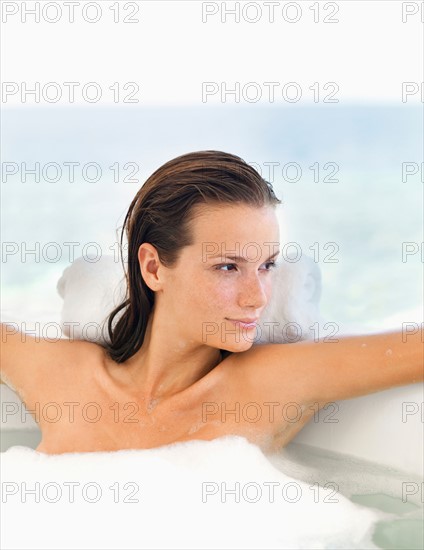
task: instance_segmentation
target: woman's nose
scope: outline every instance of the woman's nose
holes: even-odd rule
[[[257,309],[265,307],[267,303],[267,295],[265,291],[265,284],[258,275],[254,274],[246,277],[241,281],[241,288],[239,292],[239,303],[240,307],[249,307]]]

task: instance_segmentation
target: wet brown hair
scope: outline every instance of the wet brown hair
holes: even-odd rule
[[[274,193],[272,185],[262,178],[256,170],[239,157],[222,151],[206,150],[181,155],[167,162],[159,168],[147,179],[130,204],[121,232],[121,258],[124,232],[126,232],[128,247],[127,269],[125,273],[127,286],[126,299],[112,311],[108,318],[107,328],[110,342],[105,344],[107,353],[115,362],[122,363],[135,354],[142,346],[150,314],[154,304],[154,292],[146,285],[141,274],[138,259],[138,251],[141,244],[147,242],[154,246],[163,265],[173,267],[176,263],[182,248],[193,244],[192,224],[194,217],[194,206],[198,204],[234,204],[258,207],[273,206],[281,203]],[[118,321],[113,323],[114,318],[124,309]]]

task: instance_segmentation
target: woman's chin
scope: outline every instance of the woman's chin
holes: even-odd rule
[[[235,341],[231,343],[227,341],[225,344],[221,344],[221,349],[234,353],[247,351],[251,348],[254,342],[244,339],[242,339],[238,342]]]

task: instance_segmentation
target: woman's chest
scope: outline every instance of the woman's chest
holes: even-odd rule
[[[66,391],[61,392],[54,401],[39,402],[37,418],[42,434],[42,441],[37,450],[50,453],[103,451],[136,448],[150,448],[176,441],[185,436],[204,429],[207,423],[203,422],[200,410],[186,402],[183,407],[169,403],[159,403],[154,400],[147,402],[143,399],[124,394],[118,391],[114,394],[107,394],[93,382],[89,392],[81,388],[74,388],[72,392]]]
[[[219,376],[205,387],[163,400],[143,398],[118,385],[107,384],[98,375],[79,379],[76,383],[64,384],[53,400],[39,401],[38,421],[42,432],[42,440],[37,450],[48,453],[111,451],[125,449],[146,449],[195,439],[210,440],[226,435],[240,435],[267,451],[284,446],[305,423],[305,415],[300,415],[299,421],[293,421],[293,411],[284,409],[284,401],[280,404],[252,399],[251,393],[245,394],[242,385],[232,383],[231,377]]]
[[[250,411],[249,415],[243,413],[243,402],[238,401],[241,413],[229,414],[229,409],[211,415],[211,411],[222,407],[223,402],[210,400],[200,403],[185,403],[183,407],[155,408],[148,410],[140,402],[116,400],[112,402],[98,399],[71,401],[56,403],[55,422],[49,412],[42,427],[42,440],[37,450],[46,453],[112,451],[124,449],[147,449],[192,440],[211,440],[227,435],[239,435],[262,448],[266,452],[281,448],[293,438],[305,422],[272,421],[267,417],[254,421]],[[233,411],[237,411],[238,405],[233,403]],[[62,413],[59,420],[56,419],[60,409]]]

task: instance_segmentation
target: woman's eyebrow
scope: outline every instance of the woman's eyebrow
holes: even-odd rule
[[[251,260],[245,258],[240,256],[223,254],[218,254],[213,256],[209,256],[210,260],[211,259],[219,257],[229,259],[234,261],[245,262],[245,263],[251,261]],[[280,251],[277,251],[269,257],[266,261],[270,261],[268,260],[275,258],[279,253],[280,255]]]

